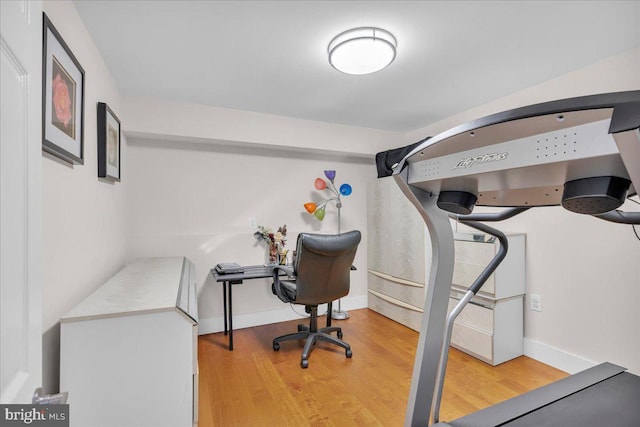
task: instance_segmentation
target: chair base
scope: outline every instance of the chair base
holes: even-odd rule
[[[301,368],[308,368],[308,358],[317,341],[323,341],[337,345],[345,349],[345,355],[348,359],[352,357],[352,352],[349,344],[342,340],[342,331],[340,327],[327,327],[318,329],[317,326],[317,307],[311,307],[311,311],[310,326],[298,324],[298,332],[285,335],[278,337],[273,340],[273,350],[277,352],[280,348],[280,342],[305,339],[305,343],[301,357]],[[331,335],[332,332],[337,332],[337,338]]]

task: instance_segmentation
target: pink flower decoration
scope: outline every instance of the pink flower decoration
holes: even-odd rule
[[[71,99],[67,85],[58,73],[52,82],[53,98],[54,110],[57,118],[66,128],[71,120]]]
[[[314,185],[317,190],[322,190],[326,189],[327,186],[325,181],[324,180],[320,178],[316,178]]]

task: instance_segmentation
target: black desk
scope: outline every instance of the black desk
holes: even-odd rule
[[[274,266],[255,265],[253,266],[243,266],[244,272],[240,273],[224,274],[220,274],[215,268],[211,269],[211,273],[216,281],[223,283],[223,296],[224,318],[224,334],[229,336],[229,350],[233,351],[233,334],[232,311],[232,285],[242,284],[244,280],[264,278],[272,278]],[[331,315],[327,316],[327,326],[331,326]],[[286,275],[285,271],[280,270],[280,275]],[[329,303],[329,314],[331,311],[331,303]]]
[[[244,266],[244,271],[241,273],[221,274],[214,268],[210,269],[215,281],[223,283],[224,328],[224,335],[229,335],[229,350],[233,351],[233,335],[232,312],[232,285],[242,284],[244,280],[251,279],[255,279],[272,277],[274,266],[254,265],[256,266]]]

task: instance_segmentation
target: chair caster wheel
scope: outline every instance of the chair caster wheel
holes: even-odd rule
[[[308,360],[301,360],[301,364],[300,362],[301,368],[305,369],[308,368],[309,363]]]
[[[350,349],[346,349],[348,350],[345,350],[346,358],[352,358],[352,351]]]
[[[342,331],[337,331],[337,337],[338,339],[342,339],[343,338],[343,334]]]
[[[298,332],[301,332],[305,330],[306,329],[304,325],[300,324],[298,324],[297,327]]]
[[[280,347],[280,344],[279,343],[275,343],[274,341],[273,346],[273,350],[275,351],[279,351]]]

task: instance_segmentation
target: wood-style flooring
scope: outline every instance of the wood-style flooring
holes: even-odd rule
[[[199,336],[199,427],[226,426],[403,426],[418,333],[368,309],[351,310],[349,320],[333,321],[334,326],[342,326],[345,340],[352,346],[353,358],[346,359],[342,348],[320,342],[309,356],[309,369],[301,369],[299,363],[303,342],[283,342],[279,352],[272,351],[272,341],[274,337],[295,331],[297,323],[305,323],[306,319],[285,322],[234,331],[234,352],[227,350],[227,337],[221,333]],[[451,420],[562,378],[568,374],[523,356],[494,368],[462,352],[451,348],[441,410],[441,420]],[[319,323],[323,325],[326,319],[322,317]]]

